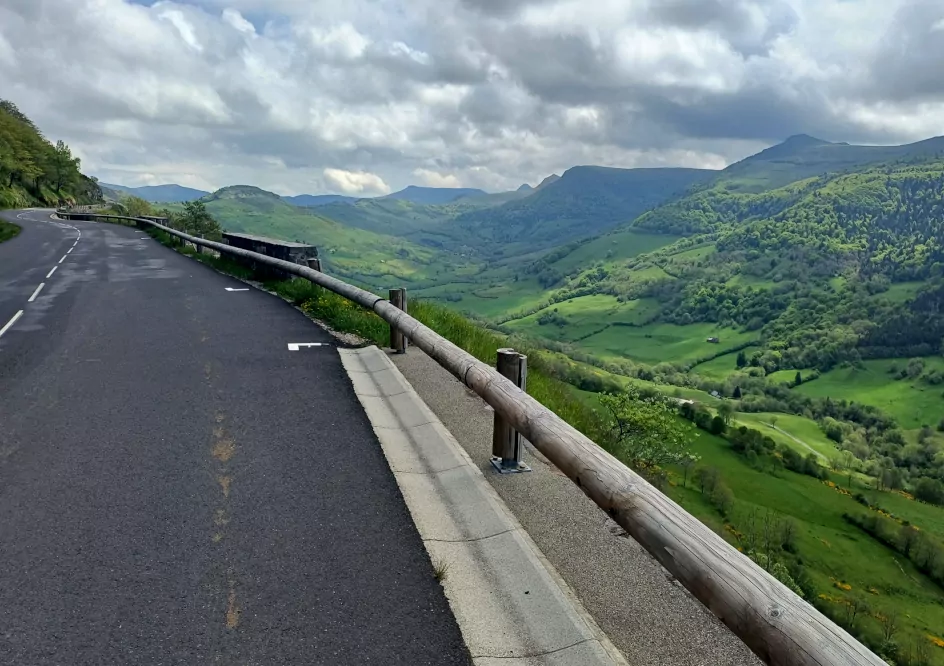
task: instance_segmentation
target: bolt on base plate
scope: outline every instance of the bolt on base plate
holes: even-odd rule
[[[510,465],[503,464],[503,458],[496,456],[491,456],[491,463],[499,473],[505,474],[509,474],[527,472],[531,472],[532,470],[529,466],[523,463],[512,461]]]

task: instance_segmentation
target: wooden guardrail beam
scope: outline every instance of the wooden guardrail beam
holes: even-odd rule
[[[886,666],[884,661],[633,471],[488,365],[478,360],[381,297],[310,268],[195,237],[147,220],[117,216],[91,215],[95,217],[120,217],[149,225],[193,243],[264,264],[304,278],[375,312],[480,396],[665,567],[677,580],[707,607],[764,662],[775,666]]]

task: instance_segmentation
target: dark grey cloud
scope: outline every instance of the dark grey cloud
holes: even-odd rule
[[[772,41],[793,29],[799,20],[793,8],[783,0],[660,0],[651,4],[649,14],[659,25],[669,25],[692,30],[709,30],[721,35],[742,55],[768,54]]]
[[[893,99],[897,101],[916,102],[940,100],[944,92],[944,3],[937,0],[916,0],[901,8],[882,39],[879,47],[872,59],[871,76],[873,87],[869,92],[871,99]]]

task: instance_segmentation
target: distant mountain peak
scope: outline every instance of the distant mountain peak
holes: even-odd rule
[[[230,198],[257,197],[267,197],[281,200],[280,196],[271,192],[262,189],[255,186],[243,185],[234,185],[222,188],[207,196],[206,199],[211,200]]]
[[[543,180],[535,189],[541,189],[557,181],[562,177],[556,174],[551,174]]]
[[[820,145],[828,145],[830,142],[805,134],[800,134],[792,135],[783,141],[781,145],[790,145],[796,147]]]
[[[471,188],[440,188],[411,185],[399,191],[386,195],[381,199],[409,201],[418,204],[443,204],[452,202],[462,197],[483,196],[488,194],[482,190]]]
[[[516,191],[520,192],[524,192],[531,191],[534,189],[532,186],[527,183],[523,183]]]

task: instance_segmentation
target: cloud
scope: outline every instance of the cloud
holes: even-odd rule
[[[34,119],[50,138],[67,140],[89,171],[107,181],[133,184],[161,178],[207,189],[245,182],[288,194],[325,191],[383,193],[415,182],[509,190],[580,163],[619,166],[721,166],[800,131],[832,140],[889,143],[916,140],[944,132],[944,39],[944,8],[938,0],[600,0],[354,0],[348,2],[277,0],[8,0],[0,5],[0,89]],[[70,37],[95,33],[94,41]]]
[[[426,169],[415,169],[412,173],[417,178],[419,183],[430,187],[445,188],[458,188],[462,187],[461,181],[454,174],[442,174],[438,172]]]
[[[329,188],[336,192],[351,195],[372,195],[387,194],[391,192],[391,188],[377,175],[363,171],[355,172],[332,168],[326,168],[323,173],[326,182]]]

